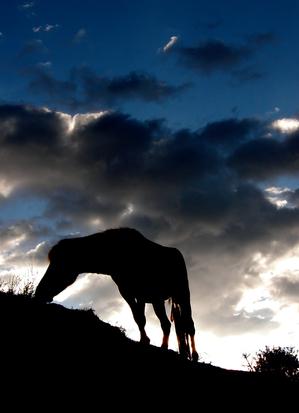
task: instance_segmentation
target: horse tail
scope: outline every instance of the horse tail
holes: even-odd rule
[[[174,322],[177,339],[178,342],[179,352],[183,357],[191,360],[191,354],[189,340],[189,336],[186,330],[186,328],[182,314],[180,303],[179,305],[174,298],[172,298],[171,317],[170,317],[172,322]]]
[[[186,358],[191,359],[190,345],[189,340],[190,336],[193,337],[195,333],[194,324],[192,318],[192,314],[190,300],[190,294],[187,270],[184,258],[179,250],[175,249],[176,256],[173,256],[175,264],[175,271],[173,272],[174,278],[174,287],[172,297],[172,303],[171,318],[174,322],[178,343],[180,353]]]

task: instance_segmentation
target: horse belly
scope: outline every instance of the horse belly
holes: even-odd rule
[[[135,297],[140,299],[147,303],[152,303],[156,301],[166,300],[171,297],[171,286],[165,282],[165,277],[159,276],[156,272],[155,276],[152,272],[148,277],[146,273],[139,273],[132,277],[132,281],[130,287]]]

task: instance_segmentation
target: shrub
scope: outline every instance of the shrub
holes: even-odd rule
[[[294,349],[294,347],[271,347],[266,346],[264,350],[259,350],[253,358],[253,359],[250,363],[248,354],[243,354],[243,356],[246,360],[249,370],[254,372],[263,373],[282,376],[295,380],[299,380],[299,368],[298,351]]]

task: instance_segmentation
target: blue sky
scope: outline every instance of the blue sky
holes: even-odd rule
[[[45,97],[28,92],[29,72],[38,65],[47,63],[51,65],[48,69],[56,79],[65,80],[69,78],[71,69],[86,66],[100,76],[123,76],[133,71],[148,72],[171,85],[192,84],[185,92],[167,102],[139,106],[136,102],[121,102],[121,108],[141,118],[161,116],[173,124],[198,128],[207,121],[231,116],[233,111],[241,116],[262,116],[278,105],[285,114],[293,114],[297,102],[293,92],[298,85],[296,66],[298,59],[296,18],[299,6],[296,1],[278,2],[242,2],[238,1],[220,2],[121,1],[111,2],[72,2],[71,6],[62,2],[39,1],[33,3],[8,2],[3,5],[0,23],[2,33],[0,46],[3,59],[1,70],[1,81],[2,99],[43,104]],[[220,40],[229,46],[242,47],[249,43],[252,37],[271,33],[272,38],[254,47],[254,52],[239,65],[234,65],[228,70],[216,70],[207,75],[179,64],[177,53],[162,54],[157,51],[169,41],[171,36],[179,36],[177,47],[192,47],[210,40]],[[256,74],[258,78],[254,80],[239,79],[230,72],[240,70],[247,71],[249,76]],[[46,25],[55,26],[45,32]],[[41,28],[37,33],[32,28]]]
[[[297,20],[299,5],[297,1],[99,1],[2,1],[0,20],[0,145],[0,276],[29,272],[26,268],[33,265],[39,278],[47,267],[47,251],[61,237],[83,235],[116,226],[132,226],[158,242],[179,247],[185,255],[189,271],[194,313],[200,351],[206,360],[227,367],[242,368],[242,352],[257,351],[261,345],[294,345],[298,342],[299,242],[299,202],[298,169],[299,161],[298,42],[299,30]],[[112,284],[87,275],[59,298],[67,305],[85,306],[91,304],[101,317],[124,327],[133,338],[137,329]],[[160,340],[154,317],[150,315],[148,324],[157,344]]]

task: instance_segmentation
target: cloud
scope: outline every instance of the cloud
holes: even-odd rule
[[[87,32],[85,28],[82,28],[78,30],[75,35],[73,39],[73,40],[75,43],[79,43],[83,41],[83,39],[85,39],[87,35]]]
[[[208,330],[217,331],[219,335],[229,336],[233,335],[246,334],[256,332],[262,333],[268,332],[278,327],[280,324],[274,321],[275,316],[275,312],[269,308],[264,308],[250,312],[243,310],[236,312],[233,305],[231,308],[227,303],[222,303],[222,307],[210,312],[206,317],[203,317],[204,327]]]
[[[47,68],[51,66],[52,66],[52,62],[50,61],[46,61],[42,62],[39,62],[38,65],[39,66],[43,68]]]
[[[250,44],[254,47],[255,46],[259,47],[260,46],[275,44],[277,42],[277,38],[276,35],[272,32],[265,32],[261,33],[258,33],[248,36],[248,44]]]
[[[79,70],[77,74],[83,85],[87,101],[96,101],[101,98],[109,102],[111,102],[123,99],[137,99],[152,102],[161,102],[168,98],[178,94],[185,89],[186,85],[178,86],[172,86],[163,81],[158,80],[156,77],[147,73],[137,72],[130,72],[128,75],[111,78],[100,77],[91,71],[87,70]]]
[[[171,85],[164,81],[161,81],[154,76],[144,72],[131,72],[126,75],[111,78],[100,76],[88,68],[80,68],[72,71],[68,80],[61,80],[57,79],[49,72],[41,70],[36,70],[31,72],[32,78],[29,84],[30,91],[47,96],[52,103],[59,103],[76,110],[84,108],[89,110],[97,107],[101,104],[109,105],[113,105],[126,100],[140,100],[140,101],[161,103],[168,99],[175,97],[184,91],[189,85],[185,84],[177,86]]]
[[[259,80],[265,77],[267,73],[258,70],[254,67],[252,67],[248,66],[238,70],[234,70],[232,71],[232,75],[234,82],[231,84],[236,84],[237,85],[246,83]]]
[[[292,302],[293,300],[298,301],[299,293],[299,280],[291,276],[279,276],[274,279],[272,285],[274,295],[275,294],[287,300]]]
[[[40,39],[35,39],[33,40],[27,41],[21,51],[20,54],[21,57],[37,53],[43,53],[47,51],[47,49],[42,40]]]
[[[244,178],[248,178],[260,180],[264,180],[282,175],[286,176],[299,173],[297,160],[299,148],[299,135],[297,131],[296,132],[290,133],[287,138],[281,140],[269,137],[264,138],[264,137],[252,140],[239,146],[228,161],[230,166],[236,170],[238,174]]]
[[[35,8],[35,2],[31,1],[33,2],[28,2],[18,5],[18,9],[25,14],[26,17],[29,18],[35,16],[36,16],[36,14],[34,10]]]
[[[291,204],[289,199],[293,198],[294,191],[288,188],[272,187],[274,186],[264,189],[267,194],[267,199],[279,208],[281,208]]]
[[[298,130],[299,128],[299,120],[295,118],[283,118],[273,121],[272,126],[275,129],[283,133],[292,133]]]
[[[162,51],[165,53],[169,52],[174,46],[178,41],[179,40],[178,36],[171,36],[169,41],[163,46]]]
[[[32,29],[32,30],[34,33],[45,32],[49,32],[54,30],[59,27],[61,27],[57,24],[53,24],[55,25],[49,24],[47,24],[43,26],[42,25],[38,26],[34,26]]]
[[[33,2],[30,2],[26,3],[22,3],[24,4],[20,5],[20,8],[26,10],[32,8],[33,8],[35,3]]]
[[[255,258],[257,252],[273,259],[299,242],[299,211],[294,199],[292,208],[278,208],[268,200],[269,194],[242,176],[231,159],[249,145],[255,146],[265,138],[258,138],[269,125],[254,119],[229,119],[207,124],[195,132],[189,129],[171,130],[162,119],[140,121],[123,113],[110,111],[75,115],[22,105],[0,105],[0,173],[6,195],[0,202],[1,216],[7,216],[0,226],[1,258],[10,271],[21,266],[22,261],[33,259],[41,266],[46,266],[48,247],[62,237],[92,233],[110,227],[133,226],[150,238],[165,245],[175,246],[181,249],[186,258],[190,279],[194,315],[199,325],[218,334],[235,334],[249,331],[276,329],[271,309],[255,309],[237,308],[245,288],[252,288],[261,284],[260,265]],[[99,311],[104,311],[103,306],[96,298],[97,278],[91,278],[80,293],[69,298],[73,302],[87,303],[94,298]],[[116,311],[120,304],[108,286],[102,296]],[[28,198],[34,199],[35,211],[22,209]],[[296,137],[288,135],[286,140],[275,141],[280,145],[291,145],[288,141]],[[291,197],[289,191],[282,194]],[[260,153],[255,152],[258,161]]]
[[[261,125],[260,121],[256,119],[245,119],[239,120],[235,118],[230,118],[232,119],[227,119],[210,123],[207,124],[201,132],[200,136],[212,145],[217,145],[223,148],[227,147],[230,148],[238,146],[242,142],[249,140],[252,135],[256,134],[258,130]]]
[[[71,80],[60,80],[55,78],[47,71],[40,67],[32,71],[33,78],[30,81],[29,85],[29,89],[33,92],[38,94],[40,93],[46,96],[53,102],[63,104],[69,107],[77,107],[76,90],[76,84]]]
[[[264,47],[274,43],[275,36],[271,33],[259,33],[248,37],[246,41],[240,44],[229,43],[222,40],[214,39],[206,40],[201,42],[195,46],[182,46],[176,50],[180,63],[186,67],[205,75],[211,75],[215,73],[226,73],[231,75],[233,79],[239,83],[258,80],[266,74],[259,70],[254,62],[255,55]]]
[[[238,46],[229,44],[219,40],[211,40],[201,43],[197,46],[191,47],[182,47],[178,50],[183,63],[188,67],[200,71],[205,74],[210,74],[214,72],[231,70],[238,66],[245,61],[246,62],[253,52],[249,49],[247,45]]]

